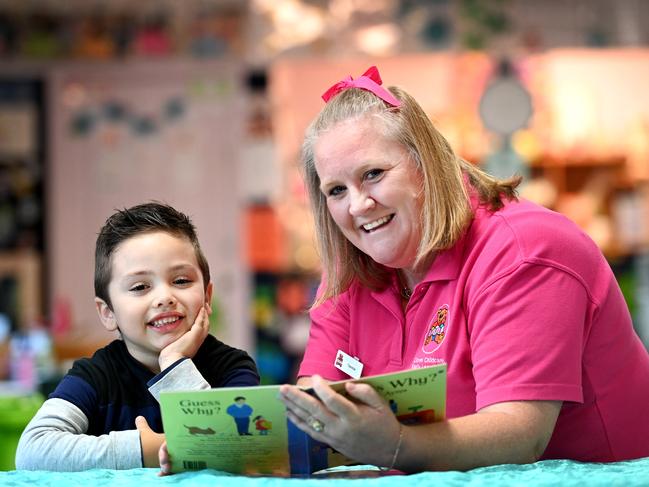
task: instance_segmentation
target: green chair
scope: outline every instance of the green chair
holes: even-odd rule
[[[43,403],[44,398],[39,394],[21,396],[15,395],[0,396],[0,471],[15,470],[15,454],[19,439],[25,427]]]

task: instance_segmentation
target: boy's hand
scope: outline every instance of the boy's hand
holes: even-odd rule
[[[154,432],[149,426],[146,420],[143,416],[138,416],[135,421],[135,425],[140,434],[140,439],[142,451],[143,465],[145,467],[157,467],[159,464],[158,453],[165,439],[165,435],[163,434]]]
[[[184,358],[193,358],[208,334],[209,330],[209,319],[207,311],[204,306],[199,312],[194,323],[189,331],[188,331],[178,339],[161,350],[158,360],[161,372],[178,360]]]
[[[168,475],[172,473],[171,470],[171,460],[168,453],[167,444],[165,440],[162,444],[159,450],[158,455],[160,467],[160,476]]]

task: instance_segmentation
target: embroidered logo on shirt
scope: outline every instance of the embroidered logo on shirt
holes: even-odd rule
[[[438,309],[436,315],[432,321],[425,336],[424,343],[422,348],[423,352],[428,354],[433,352],[439,348],[444,340],[448,326],[448,317],[449,307],[446,303]]]

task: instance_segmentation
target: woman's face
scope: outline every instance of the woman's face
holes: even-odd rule
[[[412,268],[421,239],[422,176],[415,163],[401,144],[384,136],[380,120],[370,117],[342,122],[320,135],[314,146],[315,165],[331,216],[348,240],[378,263],[394,268]]]

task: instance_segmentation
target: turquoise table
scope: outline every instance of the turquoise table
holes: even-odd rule
[[[83,472],[63,473],[16,471],[0,472],[0,487],[35,486],[41,487],[52,486],[93,487],[116,486],[125,487],[166,486],[187,487],[202,486],[250,487],[428,487],[470,486],[474,487],[533,486],[586,487],[591,486],[614,487],[649,486],[649,458],[637,460],[606,464],[584,463],[560,460],[545,461],[530,465],[504,465],[477,469],[467,472],[435,472],[404,476],[395,475],[370,478],[324,478],[290,479],[263,477],[243,477],[209,470],[159,477],[156,469],[138,469],[121,471],[107,470],[92,470]]]

